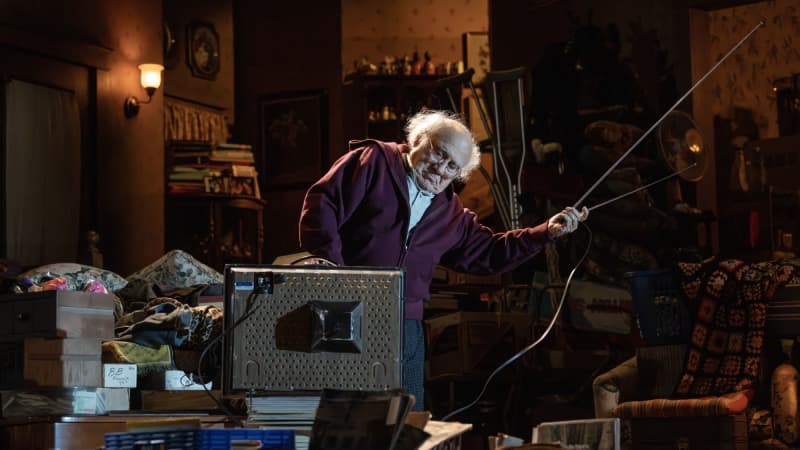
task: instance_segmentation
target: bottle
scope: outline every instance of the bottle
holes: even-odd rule
[[[758,168],[758,174],[760,186],[760,191],[764,192],[767,188],[768,183],[767,182],[767,173],[765,163],[764,153],[760,151],[760,147],[755,147],[758,155],[758,162],[757,160]]]
[[[730,178],[731,190],[736,191],[742,191],[746,192],[749,191],[747,176],[747,170],[744,155],[744,150],[740,148],[736,150],[736,151],[731,168]]]
[[[412,66],[412,75],[420,75],[422,72],[423,66],[423,62],[420,60],[419,55],[417,51],[414,51],[412,59],[411,68]]]
[[[436,69],[434,63],[432,62],[430,54],[426,51],[424,55],[425,59],[424,68],[424,74],[429,75],[435,75],[436,73]]]

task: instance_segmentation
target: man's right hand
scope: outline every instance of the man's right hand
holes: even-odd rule
[[[573,232],[578,228],[580,222],[585,221],[589,213],[588,208],[584,207],[579,211],[572,207],[567,207],[561,212],[551,217],[548,221],[547,229],[551,238],[557,238]]]

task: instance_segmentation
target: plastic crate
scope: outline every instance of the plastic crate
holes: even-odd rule
[[[636,318],[641,337],[647,346],[666,345],[688,343],[691,334],[694,319],[693,314],[680,288],[673,271],[666,269],[662,270],[641,271],[626,273],[625,276],[630,286],[634,314]]]
[[[262,442],[261,450],[295,450],[295,436],[294,431],[290,430],[256,429],[207,429],[201,431],[197,448],[205,450],[226,450],[230,449],[230,443],[234,440],[258,440]]]
[[[295,450],[295,436],[293,430],[253,429],[203,429],[201,430],[164,430],[153,432],[107,433],[104,440],[106,450],[134,450],[140,446],[156,442],[163,443],[163,447],[153,447],[167,450],[176,449],[224,450],[230,450],[232,440],[257,440],[262,442],[261,450]]]

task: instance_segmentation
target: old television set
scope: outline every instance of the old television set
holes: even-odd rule
[[[222,386],[225,395],[238,392],[256,393],[314,393],[326,388],[332,389],[373,391],[402,388],[404,270],[394,268],[291,265],[228,265],[225,269],[225,335],[224,340]]]

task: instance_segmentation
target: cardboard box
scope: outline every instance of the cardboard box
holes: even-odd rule
[[[568,323],[578,330],[609,333],[623,335],[628,335],[636,331],[633,313],[632,298],[629,291],[619,287],[606,285],[594,282],[581,280],[573,280],[559,318],[560,323]],[[558,288],[552,288],[548,290],[549,298],[541,305],[539,313],[540,320],[549,321],[557,307],[564,289]]]
[[[27,338],[24,342],[24,385],[29,386],[70,387],[74,386],[93,387],[98,387],[102,386],[101,340],[96,338],[73,338],[59,339]]]
[[[428,366],[428,377],[433,378],[452,375],[456,376],[487,372],[495,369],[499,364],[529,343],[533,323],[531,317],[526,313],[462,312],[457,312],[426,320],[429,359]]]
[[[19,341],[31,337],[64,337],[69,338],[92,337],[100,339],[114,339],[114,295],[74,291],[43,291],[19,294],[0,295],[0,329],[3,333],[0,337],[1,341]]]

